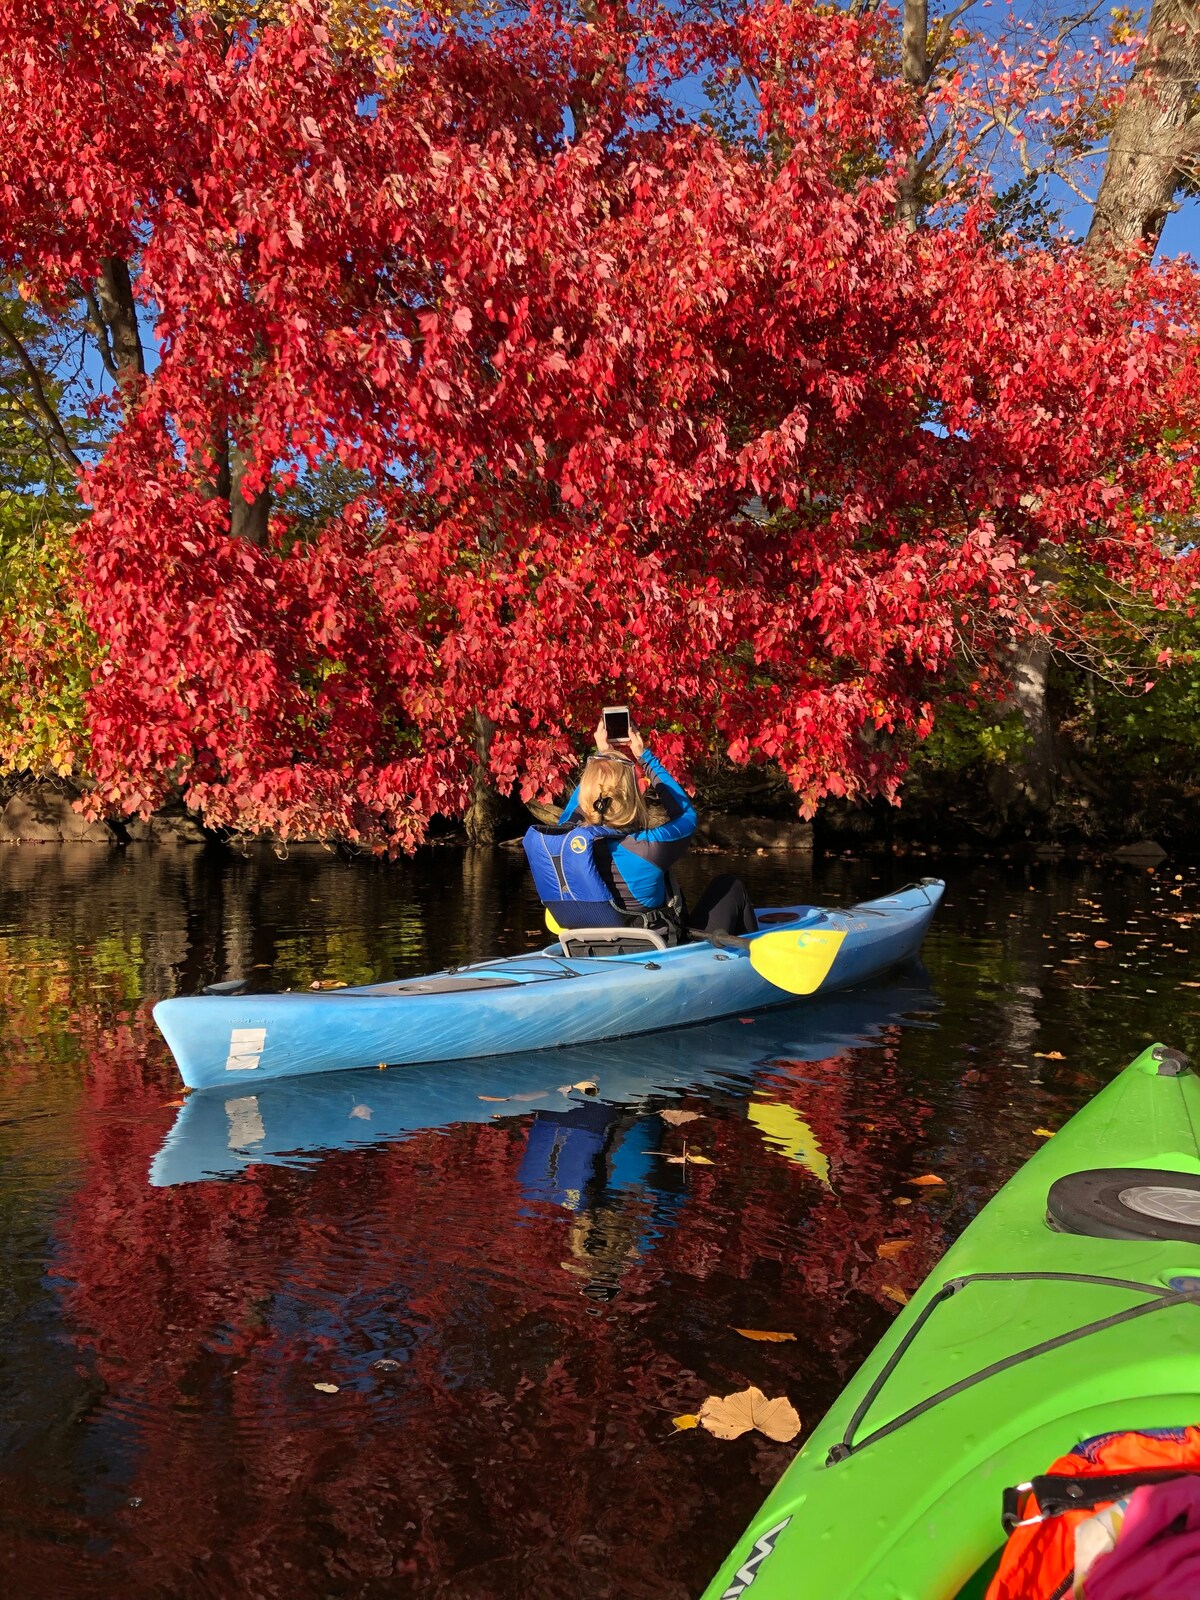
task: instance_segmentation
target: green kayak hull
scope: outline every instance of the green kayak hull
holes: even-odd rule
[[[957,1600],[981,1594],[1004,1537],[1000,1522],[1003,1490],[1032,1478],[1083,1439],[1116,1430],[1180,1426],[1200,1421],[1200,1225],[1200,1144],[1200,1081],[1176,1053],[1155,1045],[1144,1052],[1051,1139],[982,1210],[933,1272],[801,1449],[705,1593],[705,1600]],[[1123,1231],[1126,1199],[1137,1211],[1132,1228],[1177,1234],[1172,1238],[1108,1237],[1062,1229],[1073,1226]],[[1096,1169],[1151,1169],[1187,1175],[1161,1191],[1146,1175],[1103,1181]],[[1053,1227],[1047,1219],[1048,1193],[1056,1185],[1070,1211]],[[1111,1228],[1113,1193],[1121,1196],[1116,1228]]]

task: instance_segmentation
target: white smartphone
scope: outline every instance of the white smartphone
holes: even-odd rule
[[[630,717],[628,705],[605,706],[602,713],[606,737],[609,743],[628,743],[630,736]]]

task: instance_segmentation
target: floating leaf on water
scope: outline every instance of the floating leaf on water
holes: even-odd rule
[[[686,1165],[690,1164],[711,1165],[715,1163],[705,1155],[693,1154],[685,1151],[682,1155],[669,1154],[665,1152],[657,1152],[670,1164],[679,1164]]]
[[[1036,1136],[1044,1138],[1051,1138],[1055,1136],[1055,1131],[1042,1127],[1038,1127],[1033,1130]]]
[[[903,1196],[899,1196],[893,1198],[893,1204],[900,1206],[907,1206],[913,1204],[911,1197]]]
[[[598,1095],[598,1086],[596,1080],[584,1080],[576,1083],[559,1086],[559,1094],[568,1095],[575,1092],[587,1095]]]
[[[486,1095],[481,1095],[476,1096],[480,1101],[488,1103],[504,1103],[509,1097],[502,1097]]]
[[[911,1247],[913,1241],[909,1239],[884,1241],[877,1246],[876,1253],[879,1258],[889,1260],[896,1259],[905,1250]]]
[[[703,1403],[698,1414],[699,1423],[718,1438],[735,1439],[752,1428],[779,1442],[789,1442],[800,1430],[800,1417],[786,1397],[769,1399],[755,1386],[723,1397],[710,1396]]]
[[[681,1110],[667,1109],[659,1113],[662,1120],[670,1125],[677,1126],[702,1119],[704,1114],[688,1110]]]
[[[762,1342],[780,1342],[795,1341],[797,1336],[793,1332],[769,1331],[740,1328],[733,1328],[734,1332],[747,1339]]]
[[[392,1358],[381,1358],[372,1364],[375,1370],[388,1372],[401,1370],[403,1365],[402,1363]]]
[[[1102,940],[1096,940],[1094,943],[1094,948],[1099,949],[1106,949],[1111,948],[1110,942]]]
[[[325,1382],[317,1382],[313,1384],[314,1389],[320,1392],[330,1394],[339,1392],[339,1385]]]
[[[909,1180],[909,1184],[916,1186],[944,1186],[945,1180],[938,1176],[933,1174],[926,1174]]]
[[[694,1414],[682,1414],[671,1419],[677,1431],[681,1431],[694,1428],[698,1426],[700,1419],[698,1415]]]
[[[355,1104],[349,1114],[349,1118],[369,1121],[372,1117],[372,1111],[370,1107],[365,1104]]]
[[[1057,1060],[1064,1060],[1065,1058],[1061,1052],[1055,1051],[1047,1052],[1033,1052],[1034,1059]]]
[[[884,1285],[881,1289],[882,1294],[900,1306],[908,1305],[909,1297],[902,1289],[892,1285]]]

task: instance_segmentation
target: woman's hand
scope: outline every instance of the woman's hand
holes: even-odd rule
[[[611,753],[603,715],[600,716],[595,732],[595,741],[597,752],[601,754],[607,754]]]
[[[631,725],[628,746],[635,761],[640,761],[645,751],[645,744],[640,734]]]

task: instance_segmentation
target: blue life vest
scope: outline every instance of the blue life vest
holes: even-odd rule
[[[601,825],[582,825],[556,828],[530,827],[522,840],[539,897],[560,927],[566,928],[625,926],[630,919],[612,900],[613,891],[596,858],[596,843],[621,837],[621,831]]]

